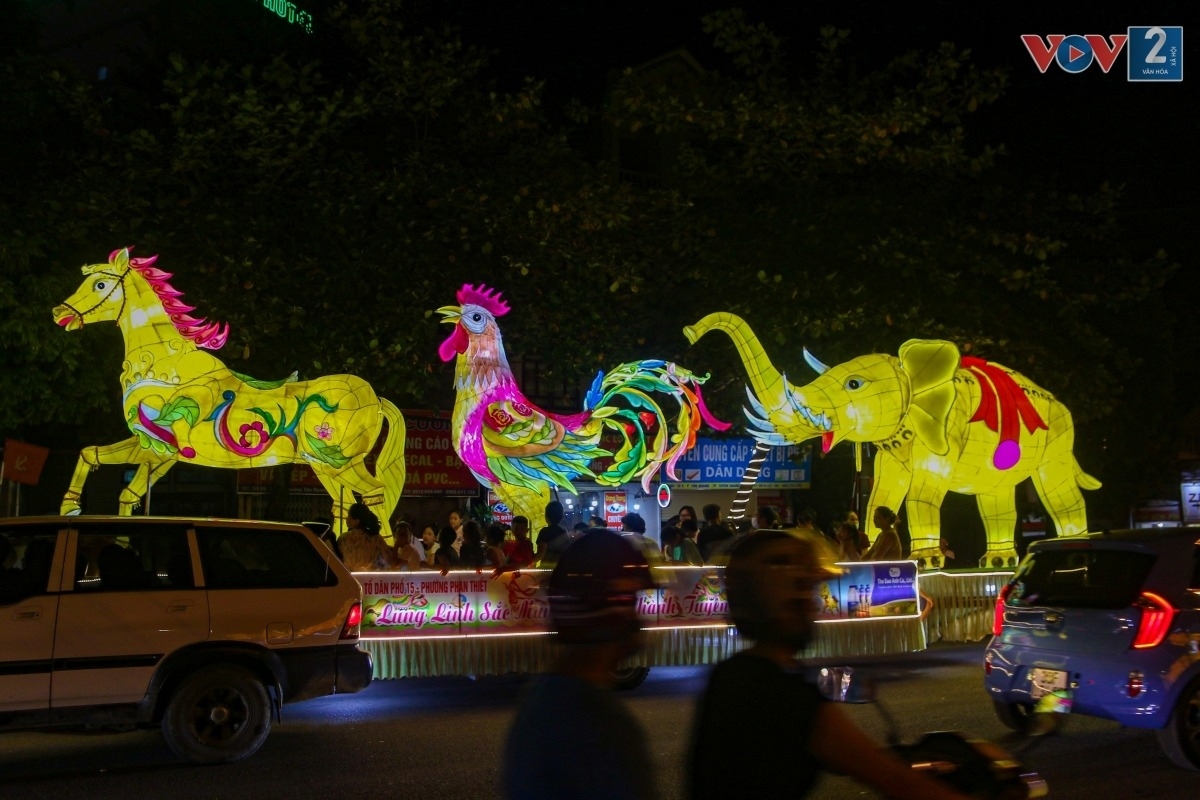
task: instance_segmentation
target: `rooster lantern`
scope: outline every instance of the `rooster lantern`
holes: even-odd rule
[[[479,481],[498,495],[514,514],[526,516],[532,525],[541,520],[554,488],[577,493],[571,480],[582,479],[614,487],[639,479],[646,492],[664,464],[668,477],[675,479],[674,465],[694,444],[702,421],[720,431],[730,426],[713,418],[704,404],[699,387],[707,380],[673,363],[653,359],[627,363],[596,375],[579,413],[562,415],[544,411],[528,400],[517,385],[507,360],[497,319],[511,309],[496,290],[465,284],[457,293],[458,305],[437,309],[454,329],[438,350],[444,362],[456,358],[452,432],[455,450]],[[672,425],[655,397],[670,396],[680,408]],[[605,448],[602,436],[606,429],[617,434],[620,443],[615,451]],[[611,459],[611,464],[598,473],[592,467],[596,459]]]

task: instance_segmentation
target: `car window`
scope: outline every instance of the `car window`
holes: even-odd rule
[[[1046,605],[1087,608],[1119,608],[1131,604],[1138,597],[1143,582],[1157,558],[1152,554],[1118,550],[1092,549],[1047,549],[1030,556],[1019,568],[1011,583],[1012,588],[1007,599],[1010,605],[1038,606]]]
[[[83,524],[76,525],[79,532],[74,569],[74,589],[81,592],[114,591],[131,591],[194,588],[194,579],[188,546],[186,525],[178,523],[144,524]]]
[[[46,593],[58,534],[56,527],[37,525],[22,525],[5,528],[0,527],[0,604],[11,604],[32,596]]]
[[[196,528],[206,586],[213,589],[258,588],[312,588],[337,584],[336,574],[327,568],[326,562],[304,535],[296,531],[213,527]]]

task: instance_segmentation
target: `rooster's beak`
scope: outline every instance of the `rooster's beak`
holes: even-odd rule
[[[457,323],[461,315],[461,306],[444,306],[437,309],[436,313],[443,315],[442,323],[448,323],[452,324]]]

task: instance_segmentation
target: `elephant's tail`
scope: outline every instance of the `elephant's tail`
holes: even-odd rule
[[[1074,462],[1074,475],[1075,481],[1080,488],[1087,490],[1096,490],[1101,488],[1102,484],[1099,480],[1084,472],[1076,459]]]

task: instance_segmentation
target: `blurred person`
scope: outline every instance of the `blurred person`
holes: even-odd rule
[[[392,570],[395,566],[394,550],[380,534],[381,526],[377,517],[368,507],[361,503],[353,503],[346,512],[346,524],[348,529],[337,541],[343,555],[343,563],[353,572]]]
[[[446,525],[439,531],[434,558],[434,564],[432,568],[440,571],[442,575],[446,575],[450,570],[459,568],[460,564],[459,553],[454,549],[453,544],[457,537],[457,533],[453,527]]]
[[[814,626],[816,584],[841,573],[831,562],[823,536],[760,529],[737,541],[725,574],[730,614],[739,632],[754,644],[718,665],[711,674],[693,722],[690,748],[686,768],[690,798],[752,798],[779,797],[784,786],[788,797],[804,797],[813,789],[822,770],[846,774],[896,800],[966,800],[965,796],[911,768],[867,737],[838,704],[827,701],[802,671],[797,655],[809,645]],[[729,749],[729,742],[739,743],[735,756]]]
[[[404,571],[416,571],[421,569],[423,561],[423,550],[418,550],[414,541],[411,525],[405,521],[398,521],[392,528],[396,544],[394,559],[396,569]]]
[[[685,505],[680,507],[677,524],[681,529],[687,520],[692,520],[698,524],[699,520],[693,506]]]
[[[681,529],[677,527],[668,527],[662,533],[665,560],[673,563],[700,566],[704,563],[699,551],[694,542],[686,537]]]
[[[555,632],[555,665],[551,672],[535,677],[518,708],[506,740],[502,777],[504,796],[511,799],[582,800],[647,800],[658,797],[650,744],[643,728],[613,692],[614,670],[640,648],[640,625],[635,606],[639,592],[653,587],[648,563],[627,539],[606,529],[592,529],[565,548],[547,584],[551,630]]]
[[[493,523],[487,527],[484,533],[484,565],[489,566],[496,570],[501,568],[507,563],[507,558],[504,552],[504,546],[506,535],[506,531],[503,525],[498,523]]]
[[[621,524],[621,532],[623,536],[634,544],[641,551],[647,562],[653,565],[663,562],[663,555],[659,545],[645,535],[646,525],[644,518],[638,512],[629,512],[622,517]]]
[[[775,509],[769,506],[763,506],[759,505],[756,509],[755,515],[753,519],[753,525],[755,529],[777,529],[780,527],[779,520],[779,516]]]
[[[733,538],[733,532],[721,522],[721,507],[716,504],[708,504],[703,507],[704,525],[698,532],[697,545],[706,563],[708,563],[713,550],[719,543],[727,541]]]
[[[597,515],[591,515],[585,528],[602,528],[607,529],[608,525],[605,519]]]
[[[862,552],[859,548],[859,531],[850,522],[841,522],[836,531],[837,555],[839,561],[862,561]]]
[[[529,537],[529,523],[527,517],[520,515],[513,517],[512,526],[513,537],[505,542],[504,551],[506,558],[506,566],[511,565],[518,569],[532,566],[535,556],[533,545]]]
[[[436,526],[432,523],[425,526],[422,531],[421,540],[425,552],[424,566],[431,568],[435,566],[434,556],[439,546],[438,541],[438,534]]]
[[[695,544],[698,537],[699,529],[699,524],[695,519],[682,521],[678,526],[685,537]]]
[[[460,552],[464,539],[463,528],[464,520],[460,511],[456,509],[450,512],[448,518],[448,525],[456,531],[456,539],[453,545],[456,552]]]
[[[474,520],[468,520],[462,524],[462,538],[459,550],[459,557],[460,567],[465,568],[481,569],[486,563],[486,549],[483,539],[483,533],[478,523]]]
[[[943,568],[951,568],[956,557],[954,552],[951,548],[947,538],[941,537],[939,540],[939,550],[941,555]]]
[[[875,511],[873,517],[873,522],[879,530],[872,545],[863,555],[863,561],[881,561],[898,560],[903,557],[902,545],[895,527],[897,516],[891,509],[885,506],[878,506]]]
[[[538,566],[545,568],[552,568],[559,554],[565,547],[567,540],[557,541],[560,537],[567,537],[567,532],[560,524],[564,514],[563,505],[557,501],[551,501],[546,505],[544,513],[547,525],[538,532],[536,543],[536,561]],[[550,551],[553,542],[554,550]]]

